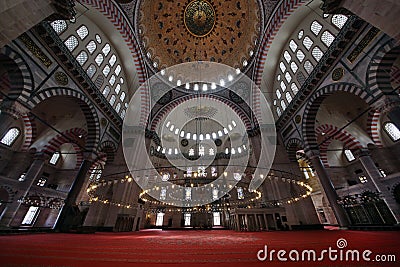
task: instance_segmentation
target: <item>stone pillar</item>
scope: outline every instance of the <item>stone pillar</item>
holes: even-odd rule
[[[337,193],[327,172],[319,156],[318,152],[310,151],[308,155],[314,168],[316,171],[322,187],[324,191],[328,201],[333,211],[338,222],[339,226],[344,228],[348,226],[349,222],[347,217],[342,207],[338,203],[338,197]]]
[[[75,225],[81,223],[78,222],[80,214],[79,213],[79,209],[77,204],[78,198],[82,190],[86,189],[83,187],[87,178],[87,174],[93,162],[93,155],[89,152],[85,157],[75,178],[72,185],[67,197],[65,201],[65,204],[61,211],[58,219],[56,225],[56,229],[62,231],[68,231]]]
[[[382,194],[383,199],[391,211],[398,224],[400,221],[400,208],[391,194],[390,189],[386,185],[382,183],[381,179],[383,178],[379,170],[376,166],[369,153],[368,149],[361,149],[357,151],[356,150],[355,155],[359,160],[363,168],[369,179],[373,184],[377,191]]]
[[[236,226],[236,230],[239,231],[241,230],[240,225],[239,214],[235,214],[234,217],[235,215]]]
[[[28,170],[25,175],[25,180],[21,182],[21,184],[18,188],[19,194],[16,195],[14,202],[9,205],[7,211],[4,215],[2,220],[2,224],[8,226],[20,226],[13,224],[13,220],[19,209],[22,203],[17,201],[18,199],[22,199],[28,196],[31,189],[41,174],[45,163],[49,158],[49,156],[43,153],[36,153],[33,158],[34,159]]]

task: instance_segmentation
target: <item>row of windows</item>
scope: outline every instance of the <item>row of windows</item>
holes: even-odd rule
[[[275,90],[276,99],[274,99],[274,104],[278,117],[280,117],[299,90],[306,78],[302,71],[304,71],[308,76],[312,72],[315,66],[322,58],[327,48],[332,44],[335,39],[335,35],[327,28],[329,23],[335,27],[340,30],[347,20],[347,17],[343,15],[333,15],[329,22],[326,20],[314,20],[310,25],[308,29],[300,29],[297,33],[297,38],[292,38],[288,43],[288,48],[284,50],[277,72],[276,80],[275,84],[279,87]],[[329,15],[324,15],[324,18],[328,19]]]
[[[122,77],[122,68],[118,61],[117,56],[113,53],[109,42],[102,45],[103,41],[99,34],[96,33],[93,40],[89,40],[85,47],[86,49],[79,51],[75,57],[77,61],[86,71],[87,75],[94,80],[96,86],[102,91],[104,96],[119,114],[123,118],[125,117],[127,105],[127,101],[125,101],[126,93],[124,92],[118,97],[121,90],[121,86],[125,83]],[[84,40],[89,37],[89,28],[85,25],[81,25],[75,30],[76,34],[69,35],[63,42],[72,54],[79,45],[79,42]],[[54,30],[60,35],[66,31],[68,27],[67,23],[62,20],[58,20],[51,23]],[[114,94],[109,95],[112,90],[116,93]],[[106,78],[109,82],[104,82]],[[85,67],[86,63],[88,66]]]
[[[11,147],[18,138],[19,137],[21,133],[20,129],[13,127],[14,128],[10,128],[0,141],[1,144]],[[396,126],[396,125],[391,122],[385,122],[383,126],[384,131],[387,133],[393,142],[400,140],[400,131]],[[60,157],[60,152],[55,152],[52,156],[49,162],[54,165],[57,163]]]

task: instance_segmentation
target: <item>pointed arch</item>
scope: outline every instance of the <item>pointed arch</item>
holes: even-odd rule
[[[341,130],[337,127],[333,125],[328,124],[324,124],[317,127],[315,131],[316,136],[323,133],[328,137],[324,141],[319,147],[321,160],[327,168],[329,167],[327,151],[329,146],[333,140],[337,140],[343,142],[345,147],[348,149],[353,150],[362,148],[361,143],[357,140],[358,139],[343,129]]]
[[[296,155],[297,151],[302,150],[304,147],[303,143],[300,139],[296,138],[290,138],[286,146],[286,150],[289,156],[289,160],[292,162],[297,162],[297,158]]]
[[[25,135],[24,133],[25,138],[24,143],[21,149],[23,151],[28,151],[29,147],[32,145],[34,140],[35,140],[37,132],[36,123],[34,120],[34,115],[33,117],[31,113],[26,113],[28,114],[23,114],[22,118],[24,123],[24,127]]]
[[[370,62],[368,69],[368,75],[367,80],[369,88],[372,93],[374,97],[378,97],[384,94],[393,94],[392,92],[394,88],[391,86],[392,74],[393,70],[392,69],[393,65],[397,58],[400,54],[400,46],[396,45],[396,41],[392,39],[382,46],[378,50],[373,56]]]
[[[51,156],[57,151],[59,150],[60,146],[66,143],[71,143],[75,151],[76,155],[76,162],[75,169],[79,168],[83,160],[83,152],[81,148],[78,144],[82,142],[82,139],[85,140],[87,136],[87,132],[80,128],[72,128],[59,134],[54,137],[45,145],[41,151]]]
[[[39,92],[38,94],[31,98],[27,104],[32,108],[36,106],[40,103],[52,97],[57,96],[66,96],[71,97],[76,99],[85,117],[87,125],[87,135],[85,149],[87,151],[91,151],[96,152],[98,147],[100,136],[100,125],[97,112],[94,106],[90,100],[86,96],[80,92],[69,88],[50,88]]]
[[[106,155],[106,159],[107,163],[113,162],[117,148],[116,144],[111,141],[105,141],[100,145],[99,150],[99,151],[105,153]]]
[[[10,89],[8,93],[8,97],[12,100],[20,99],[25,102],[28,98],[33,89],[33,78],[27,63],[25,61],[17,52],[8,46],[3,46],[5,47],[0,48],[0,57],[5,57],[5,60],[2,60],[8,73],[9,78],[8,82]]]
[[[347,83],[334,83],[326,86],[320,89],[315,93],[311,97],[307,103],[304,112],[302,126],[302,132],[305,148],[306,153],[311,150],[319,150],[315,133],[315,129],[316,117],[320,106],[324,99],[329,96],[337,92],[347,92],[357,96],[364,100],[369,105],[374,98],[364,90],[356,85]]]

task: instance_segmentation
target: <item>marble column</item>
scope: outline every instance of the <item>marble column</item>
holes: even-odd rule
[[[383,178],[379,170],[374,162],[371,157],[368,149],[360,149],[354,153],[359,160],[363,168],[369,179],[373,184],[377,191],[382,195],[383,199],[391,211],[398,224],[400,221],[400,207],[396,202],[389,189],[381,180]]]
[[[348,218],[343,209],[338,203],[338,197],[337,193],[327,172],[319,156],[318,152],[313,151],[308,153],[308,155],[311,161],[312,165],[316,171],[322,187],[324,191],[328,201],[334,213],[340,227],[344,228],[349,226]]]
[[[84,159],[76,176],[72,184],[71,188],[65,201],[65,204],[61,211],[58,219],[56,225],[56,229],[62,231],[69,231],[76,221],[76,217],[79,215],[78,210],[78,205],[77,201],[79,201],[79,196],[82,190],[87,178],[87,174],[89,170],[93,163],[94,154],[89,153],[84,155]]]

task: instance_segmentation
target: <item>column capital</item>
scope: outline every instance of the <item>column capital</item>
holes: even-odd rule
[[[94,152],[90,151],[86,151],[82,153],[83,155],[83,159],[89,161],[94,162],[97,157],[97,156]]]
[[[41,160],[45,161],[50,159],[51,155],[48,154],[40,151],[41,152],[36,152],[32,153],[33,155],[33,159],[36,160]]]
[[[317,150],[306,150],[305,153],[306,156],[311,160],[315,158],[320,157],[320,152]]]
[[[356,158],[358,158],[366,156],[370,156],[370,152],[368,148],[362,148],[355,150],[353,153]]]

